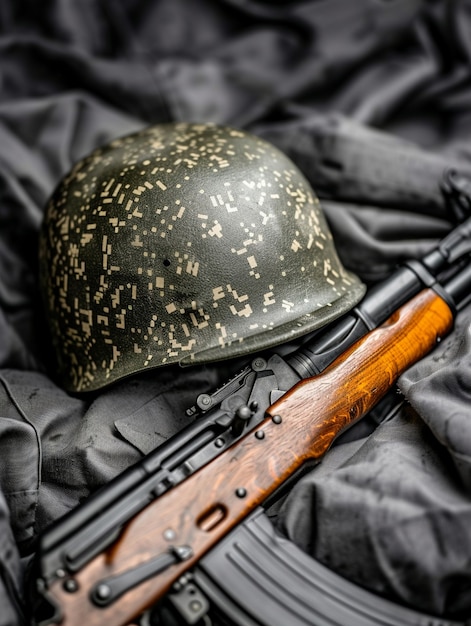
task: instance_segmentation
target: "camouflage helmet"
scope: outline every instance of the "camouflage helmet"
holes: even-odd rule
[[[158,125],[114,141],[79,162],[62,181],[47,206],[40,239],[40,272],[42,289],[63,385],[72,392],[95,390],[128,375],[171,363],[196,364],[238,356],[282,343],[320,327],[351,309],[364,294],[364,285],[342,266],[318,201],[305,177],[283,153],[267,142],[248,133],[215,125],[178,123]]]

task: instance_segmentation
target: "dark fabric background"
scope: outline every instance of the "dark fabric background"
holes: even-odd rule
[[[444,170],[451,166],[471,175],[471,3],[467,0],[302,0],[298,1],[214,0],[1,0],[0,9],[0,487],[0,625],[20,624],[23,618],[22,565],[32,553],[38,532],[185,424],[183,409],[192,404],[196,394],[216,386],[230,371],[219,367],[181,371],[165,369],[121,384],[91,398],[70,397],[56,385],[37,287],[37,236],[46,199],[74,162],[102,143],[151,124],[175,120],[225,123],[252,131],[281,147],[301,168],[321,198],[343,262],[370,284],[387,276],[401,260],[420,256],[452,227],[438,186]],[[461,312],[454,332],[436,351],[402,376],[393,409],[383,411],[381,424],[369,435],[362,429],[332,450],[321,465],[296,485],[277,519],[280,529],[308,552],[344,576],[384,596],[433,614],[463,618],[471,614],[471,310]]]

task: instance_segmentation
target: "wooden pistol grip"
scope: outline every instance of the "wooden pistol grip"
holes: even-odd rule
[[[453,316],[449,308],[432,290],[424,290],[390,317],[384,325],[372,331],[339,358],[322,374],[302,381],[268,409],[265,420],[223,453],[180,484],[152,502],[129,522],[110,548],[96,557],[74,576],[72,584],[56,579],[49,588],[50,596],[57,602],[62,614],[62,623],[68,626],[126,625],[165,594],[175,581],[252,510],[261,503],[308,459],[321,457],[338,434],[361,417],[384,395],[402,372],[432,349],[438,340],[451,329]],[[127,591],[108,606],[99,608],[91,601],[90,592],[97,583],[151,563],[155,557],[168,554],[182,545],[191,548],[191,556],[182,562],[170,565],[161,572]]]

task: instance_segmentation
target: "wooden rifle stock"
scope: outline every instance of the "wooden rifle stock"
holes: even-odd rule
[[[319,375],[302,381],[268,409],[265,420],[223,453],[180,484],[152,502],[129,522],[112,546],[97,556],[71,578],[55,579],[49,587],[49,596],[59,608],[62,624],[69,626],[119,626],[127,624],[162,597],[175,581],[251,511],[260,504],[307,460],[320,458],[340,433],[367,413],[394,383],[400,374],[431,350],[439,339],[451,329],[453,318],[450,308],[434,291],[427,289],[404,305],[381,326],[368,334]]]

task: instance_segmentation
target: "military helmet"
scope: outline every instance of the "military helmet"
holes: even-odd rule
[[[364,285],[341,265],[319,202],[305,177],[285,155],[269,143],[246,132],[216,125],[172,123],[157,125],[109,143],[78,163],[59,185],[47,206],[40,239],[40,267],[41,285],[63,385],[72,392],[96,390],[123,377],[167,364],[199,364],[243,355],[293,339],[330,322],[353,307],[364,293]]]

